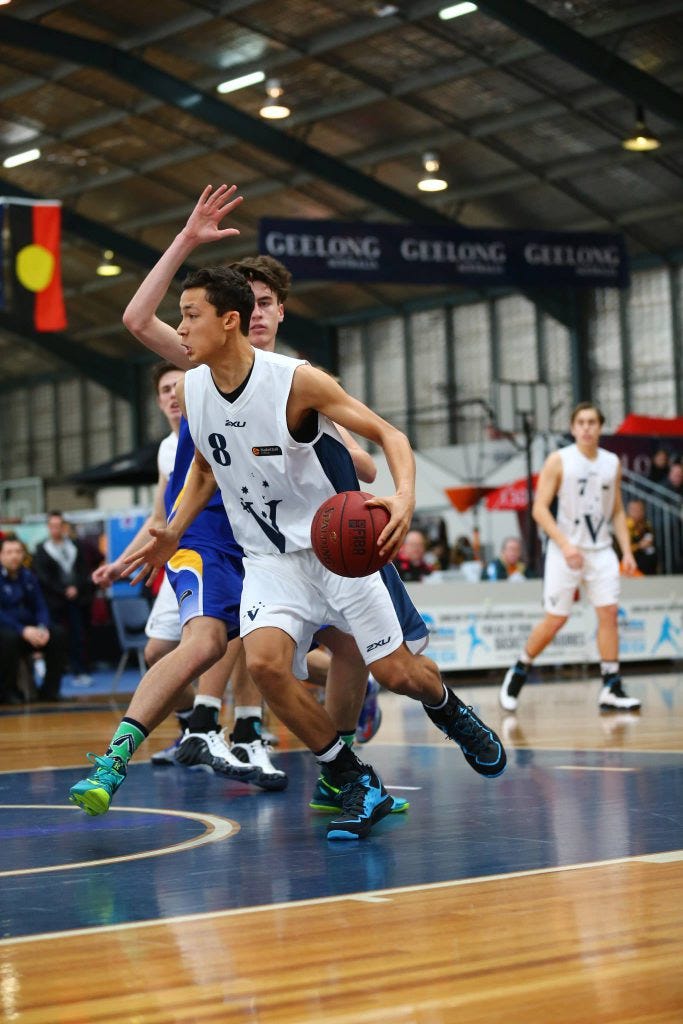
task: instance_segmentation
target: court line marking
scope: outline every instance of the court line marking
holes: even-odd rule
[[[139,807],[118,807],[110,809],[109,813],[140,813],[179,817],[196,821],[204,825],[206,831],[202,835],[154,850],[146,851],[94,860],[40,867],[0,871],[0,878],[12,877],[70,870],[131,861],[181,852],[211,843],[221,841],[239,832],[241,827],[237,822],[214,815]],[[0,810],[21,809],[58,810],[79,813],[83,813],[80,808],[67,805],[37,804],[0,804]]]
[[[367,893],[355,893],[268,904],[203,913],[180,915],[164,918],[60,931],[0,939],[0,947],[39,941],[62,940],[69,938],[107,933],[197,922],[204,922],[242,915],[320,906],[347,901],[375,902],[381,900],[389,903],[393,897],[405,894],[431,891],[556,873],[639,863],[657,864],[683,861],[683,849],[651,854],[643,854],[604,860],[475,877],[378,890]]]

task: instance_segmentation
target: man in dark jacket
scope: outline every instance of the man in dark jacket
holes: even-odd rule
[[[53,623],[66,628],[70,667],[76,684],[86,686],[91,683],[91,677],[87,673],[86,628],[93,592],[83,545],[69,536],[67,525],[61,513],[54,511],[48,515],[48,538],[37,546],[33,560],[33,567],[48,605]]]
[[[20,659],[38,652],[44,658],[46,670],[43,684],[39,691],[39,699],[49,701],[58,699],[65,658],[65,634],[60,627],[52,625],[48,608],[35,574],[24,566],[25,550],[23,543],[16,538],[5,536],[0,542],[0,669],[0,703],[19,703],[22,699],[17,683]]]

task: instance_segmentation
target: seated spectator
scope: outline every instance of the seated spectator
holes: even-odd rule
[[[393,561],[401,579],[405,582],[415,582],[420,581],[431,573],[432,567],[426,559],[426,537],[420,530],[410,529],[407,534],[399,550],[398,558]]]
[[[669,454],[666,449],[660,448],[654,453],[648,477],[653,483],[663,484],[668,474],[670,466],[669,463]]]
[[[463,535],[457,538],[451,554],[451,563],[456,566],[459,566],[466,562],[476,561],[475,553],[471,542],[468,537]]]
[[[658,568],[658,562],[653,528],[650,522],[646,517],[645,503],[639,499],[635,499],[628,502],[626,511],[627,515],[627,525],[629,532],[632,552],[639,570],[645,575],[657,574]]]
[[[522,543],[517,537],[506,537],[502,544],[499,556],[488,563],[482,573],[482,580],[498,581],[523,579],[526,574],[526,567],[521,560],[522,552]]]
[[[411,524],[411,528],[421,531],[425,536],[427,548],[427,556],[426,561],[439,571],[448,569],[450,562],[450,551],[446,524],[443,517],[434,515],[428,516],[421,513],[415,515]]]
[[[39,699],[49,701],[58,700],[65,658],[65,635],[63,630],[51,623],[49,611],[36,575],[24,566],[25,550],[23,543],[17,538],[6,536],[0,541],[0,666],[2,673],[0,681],[0,703],[20,703],[22,699],[17,682],[20,660],[28,655],[40,652],[45,662],[44,682],[38,692]]]
[[[92,682],[87,672],[86,630],[93,593],[85,550],[82,544],[69,536],[68,526],[60,512],[50,512],[48,519],[48,538],[37,546],[34,556],[33,566],[44,594],[54,623],[64,627],[67,631],[70,668],[76,684],[86,686]]]

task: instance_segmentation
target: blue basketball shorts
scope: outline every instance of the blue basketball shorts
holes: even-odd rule
[[[178,603],[181,628],[193,618],[200,616],[218,618],[226,623],[229,639],[239,635],[239,613],[243,579],[242,557],[209,547],[179,548],[166,565],[166,572]]]

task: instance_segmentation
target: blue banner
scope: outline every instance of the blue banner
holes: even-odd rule
[[[577,286],[626,288],[629,282],[628,257],[623,237],[617,234],[543,231],[478,229],[455,226],[439,227],[381,223],[269,218],[260,221],[260,252],[281,259],[296,279],[441,285],[538,287]]]

